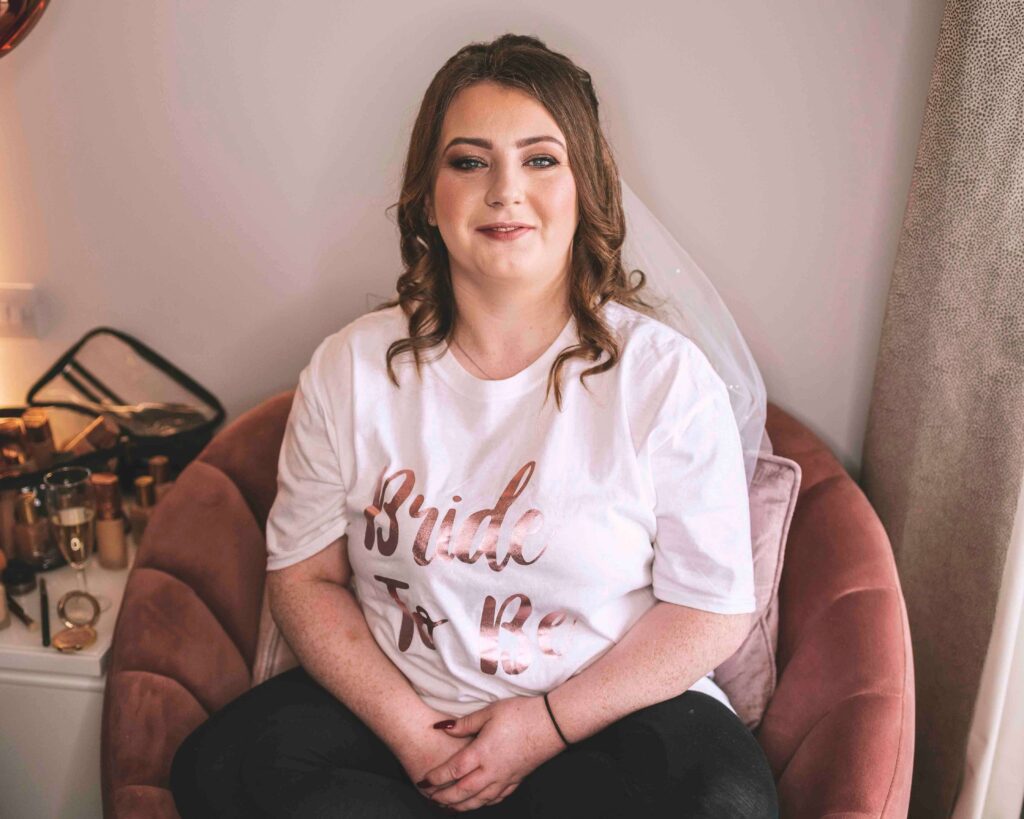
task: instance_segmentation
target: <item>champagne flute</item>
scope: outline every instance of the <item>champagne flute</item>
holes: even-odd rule
[[[91,472],[88,468],[80,466],[67,466],[51,471],[44,476],[43,483],[46,488],[46,500],[48,516],[59,548],[67,561],[76,571],[80,589],[89,594],[86,572],[86,567],[95,547],[95,525],[96,509],[95,490],[89,479]],[[102,612],[111,606],[111,599],[101,595],[91,595],[96,599]]]

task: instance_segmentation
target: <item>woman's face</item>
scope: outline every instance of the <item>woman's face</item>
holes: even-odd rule
[[[490,82],[480,82],[457,93],[446,114],[438,149],[442,152],[432,198],[427,201],[428,217],[436,224],[447,248],[453,282],[463,277],[482,283],[487,280],[527,286],[551,284],[568,273],[569,251],[578,222],[576,186],[568,161],[565,137],[545,107],[528,94]],[[479,229],[494,222],[519,222],[531,227],[516,239],[503,241]],[[546,138],[529,144],[519,144],[536,137]],[[476,144],[457,143],[466,137]]]

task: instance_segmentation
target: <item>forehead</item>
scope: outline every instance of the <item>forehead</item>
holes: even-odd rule
[[[513,142],[518,138],[547,133],[557,136],[565,142],[564,135],[547,109],[532,96],[518,89],[505,87],[494,83],[482,82],[461,90],[453,99],[446,113],[442,129],[442,145],[454,136],[487,138],[497,142]]]

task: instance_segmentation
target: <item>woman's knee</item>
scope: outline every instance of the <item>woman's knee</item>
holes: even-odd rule
[[[710,819],[722,816],[736,817],[736,819],[778,819],[778,794],[775,788],[775,781],[768,766],[760,764],[760,760],[752,759],[748,765],[739,760],[734,760],[731,765],[719,766],[705,773],[696,804],[695,816]]]
[[[188,736],[179,746],[172,758],[169,776],[169,786],[179,814],[185,819],[203,815],[205,807],[202,795],[204,788],[202,777],[203,771],[198,762],[202,725]]]
[[[676,815],[691,817],[748,817],[755,819],[778,816],[777,797],[773,774],[762,749],[752,733],[735,713],[718,700],[702,692],[687,691],[682,695],[635,712],[616,725],[610,742],[632,777],[653,802],[676,806]]]

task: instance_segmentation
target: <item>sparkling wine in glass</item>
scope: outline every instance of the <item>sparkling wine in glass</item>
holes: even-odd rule
[[[95,543],[95,511],[84,506],[59,509],[50,515],[50,520],[60,551],[71,566],[76,570],[83,571],[93,551]]]
[[[51,471],[44,476],[48,516],[55,539],[62,554],[76,572],[81,590],[88,593],[86,567],[94,550],[96,507],[95,490],[89,478],[91,473],[88,468],[80,466],[68,466]],[[92,595],[99,604],[101,612],[111,606],[111,599],[101,595]]]

